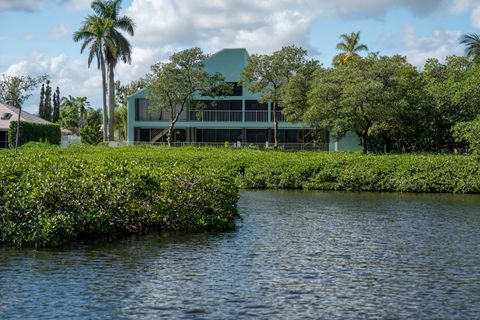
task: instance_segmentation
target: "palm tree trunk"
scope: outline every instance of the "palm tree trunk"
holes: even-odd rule
[[[108,137],[109,141],[114,141],[114,117],[115,99],[114,76],[114,68],[113,64],[109,63],[108,64],[108,108],[109,112],[108,127]]]
[[[102,85],[103,107],[103,141],[107,141],[108,139],[107,122],[108,124],[107,103],[107,92],[106,75],[106,71],[105,62],[103,54],[103,52],[101,49],[100,55],[100,59],[102,75]]]

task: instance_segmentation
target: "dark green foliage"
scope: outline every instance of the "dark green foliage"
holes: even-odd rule
[[[81,138],[81,142],[86,144],[93,145],[98,145],[103,140],[102,138],[102,134],[98,127],[99,126],[90,125],[88,125],[81,129],[80,134]]]
[[[233,229],[238,216],[236,208],[238,197],[238,191],[232,179],[217,170],[192,166],[174,165],[167,167],[160,167],[152,163],[113,159],[108,161],[102,156],[76,157],[84,150],[92,150],[77,147],[73,153],[63,152],[61,148],[41,149],[35,148],[21,149],[18,157],[14,158],[11,153],[0,153],[0,159],[4,173],[0,178],[0,244],[20,246],[56,246],[68,243],[73,240],[114,239],[133,233],[141,233],[151,230],[223,231]],[[105,154],[109,152],[109,148],[96,148],[97,152]]]
[[[476,119],[471,121],[463,122],[459,122],[454,125],[452,129],[453,135],[457,143],[464,144],[468,152],[480,154],[480,116]]]
[[[51,121],[52,119],[52,89],[50,85],[50,81],[48,79],[46,82],[45,96],[44,99],[44,117],[41,117],[44,119],[48,121]]]
[[[52,122],[57,123],[59,122],[60,118],[60,91],[59,87],[57,87],[53,97],[53,105]]]
[[[43,124],[33,123],[21,121],[20,124],[19,142],[18,145],[20,146],[26,143],[31,142],[47,142],[56,145],[60,145],[61,139],[61,135],[60,126],[56,124]],[[15,147],[15,136],[17,125],[17,121],[12,121],[10,124],[9,132],[8,134],[10,147]]]
[[[74,240],[101,238],[113,239],[132,233],[144,232],[155,229],[200,231],[207,230],[225,230],[233,228],[237,215],[235,207],[238,196],[238,187],[253,189],[298,189],[398,192],[475,193],[480,193],[480,158],[475,156],[420,154],[386,155],[363,155],[359,153],[336,153],[263,151],[250,149],[186,148],[153,147],[149,146],[113,148],[78,146],[64,148],[33,145],[30,149],[22,146],[16,159],[11,151],[0,151],[0,159],[4,174],[0,176],[0,243],[19,245],[55,246]]]
[[[40,118],[44,119],[46,118],[45,107],[45,86],[46,85],[42,84],[40,95],[40,99],[39,108],[38,114]]]

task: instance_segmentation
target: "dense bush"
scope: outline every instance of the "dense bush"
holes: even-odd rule
[[[80,145],[63,148],[32,145],[20,148],[19,157],[13,157],[12,151],[0,151],[2,170],[0,177],[0,242],[16,245],[58,245],[74,239],[115,238],[126,234],[154,229],[193,230],[226,230],[234,227],[238,194],[237,187],[252,189],[298,189],[401,192],[480,193],[480,158],[476,156],[419,154],[391,155],[363,155],[359,153],[282,152],[242,149],[139,147],[105,148]]]
[[[225,170],[227,176],[232,177],[236,180],[237,186],[248,189],[304,189],[327,190],[406,192],[467,193],[480,193],[480,157],[472,155],[428,154],[379,155],[365,155],[358,153],[341,153],[272,151],[244,149],[208,148],[196,148],[192,147],[174,148],[142,146],[115,148],[104,148],[81,146],[72,146],[68,148],[49,148],[49,154],[60,156],[72,156],[83,159],[126,161],[136,161],[144,165],[165,167],[178,166]],[[34,149],[21,152],[36,153]]]
[[[131,160],[97,160],[93,157],[86,159],[77,159],[71,154],[61,154],[60,150],[53,148],[47,152],[40,152],[29,148],[23,149],[19,157],[13,157],[7,152],[0,153],[2,172],[0,176],[0,243],[19,246],[56,246],[75,240],[102,238],[112,239],[128,234],[157,229],[200,231],[212,231],[232,229],[237,218],[236,205],[238,198],[238,191],[232,179],[216,170],[203,168],[199,170],[193,167],[173,166],[167,168],[139,163]]]
[[[471,121],[465,122],[459,122],[453,126],[452,132],[456,142],[465,144],[467,146],[467,150],[472,153],[480,154],[480,116],[476,119]]]
[[[29,142],[47,142],[56,145],[60,145],[61,141],[61,133],[60,126],[56,124],[43,124],[20,121],[19,146]],[[17,121],[11,121],[8,135],[9,139],[9,146],[14,148],[15,144],[16,136]]]

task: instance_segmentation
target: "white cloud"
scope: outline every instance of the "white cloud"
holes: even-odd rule
[[[418,35],[414,27],[410,25],[406,25],[403,37],[404,50],[401,54],[405,55],[410,63],[422,68],[427,59],[432,58],[436,58],[443,62],[447,56],[454,55],[461,55],[463,52],[463,48],[459,45],[458,40],[461,34],[460,32],[447,30],[438,29],[434,30],[430,36],[424,37]]]
[[[43,2],[42,1],[32,0],[0,0],[0,13],[10,11],[25,11],[27,12],[36,11],[42,8],[43,4]]]
[[[92,1],[90,0],[61,0],[62,4],[69,10],[74,11],[80,11],[89,9]]]
[[[35,33],[27,33],[25,34],[20,38],[25,41],[30,41],[34,40],[36,36]]]
[[[175,48],[182,48],[186,46],[199,45],[207,51],[213,51],[226,47],[246,47],[255,52],[266,52],[277,49],[281,46],[294,43],[299,45],[308,46],[308,35],[314,19],[298,10],[299,2],[295,1],[280,0],[276,1],[270,0],[266,1],[244,0],[231,1],[225,0],[202,1],[182,0],[162,0],[158,1],[140,0],[134,0],[126,13],[136,21],[142,21],[137,26],[136,35],[132,42],[136,45],[146,48],[156,48],[169,45]]]
[[[226,47],[245,47],[252,53],[267,53],[278,49],[285,45],[295,44],[309,49],[310,53],[317,53],[310,46],[309,35],[316,21],[326,16],[347,19],[352,17],[373,18],[380,18],[392,8],[402,7],[417,15],[426,15],[432,12],[456,14],[467,12],[471,13],[472,24],[480,28],[480,0],[278,0],[133,0],[125,11],[137,24],[135,37],[131,38],[133,50],[131,65],[119,64],[116,70],[116,79],[127,82],[144,76],[154,62],[166,60],[171,53],[187,47],[200,46],[209,54]],[[101,74],[93,64],[91,70],[86,67],[86,55],[75,61],[63,54],[48,57],[40,53],[35,52],[9,67],[7,72],[17,74],[49,74],[54,86],[59,85],[63,95],[87,96],[94,106],[101,106]],[[407,56],[410,62],[421,67],[428,57],[437,57],[442,59],[451,54],[462,54],[462,49],[458,44],[458,32],[438,29],[426,37],[419,36],[413,27],[407,25],[403,35],[388,33],[379,38],[379,43],[390,51],[399,52]],[[0,13],[11,10],[33,11],[42,9],[48,0],[0,0]],[[84,10],[89,8],[91,0],[49,0],[56,5],[61,4],[68,10]],[[52,40],[60,39],[72,32],[62,23],[46,35]],[[400,41],[391,41],[392,36]]]
[[[53,87],[59,86],[61,91],[62,96],[72,95],[73,96],[87,96],[94,107],[101,107],[101,73],[95,68],[88,69],[85,61],[81,60],[70,60],[64,53],[50,58],[39,52],[32,52],[28,57],[10,66],[5,74],[14,75],[30,75],[34,76],[38,75],[47,74],[51,81]],[[35,94],[27,103],[27,111],[36,113],[39,99],[39,94]]]
[[[48,38],[49,38],[52,40],[59,40],[63,38],[69,34],[70,32],[70,31],[63,23],[61,24],[56,26],[54,29],[47,33]]]
[[[477,6],[477,7],[473,9],[471,16],[471,23],[475,28],[480,29],[480,5]]]

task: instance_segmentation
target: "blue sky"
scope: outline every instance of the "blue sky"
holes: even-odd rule
[[[134,50],[132,65],[119,65],[115,76],[125,83],[143,76],[154,62],[167,59],[172,52],[188,47],[199,46],[210,53],[225,47],[245,47],[252,53],[267,53],[279,49],[284,45],[295,44],[307,48],[312,56],[328,66],[336,53],[335,46],[341,33],[361,31],[361,40],[373,51],[388,55],[399,53],[406,56],[412,64],[421,67],[428,58],[433,57],[443,60],[448,55],[463,54],[463,49],[457,42],[461,34],[480,31],[480,0],[257,0],[123,0],[123,12],[136,20],[136,35],[131,40]],[[0,73],[31,75],[48,73],[54,86],[60,86],[63,95],[87,96],[93,106],[100,107],[100,72],[94,68],[87,69],[86,56],[80,54],[80,44],[72,42],[72,33],[79,28],[83,20],[91,12],[89,0],[0,0]],[[37,112],[38,98],[36,94],[25,107],[32,112]]]

